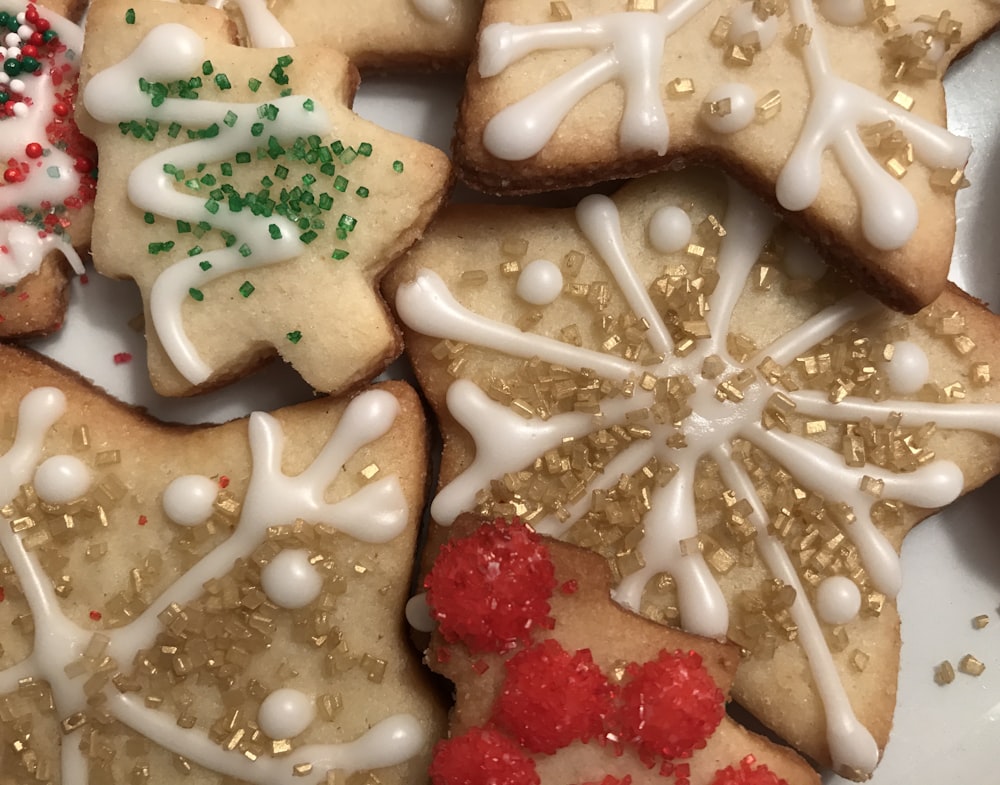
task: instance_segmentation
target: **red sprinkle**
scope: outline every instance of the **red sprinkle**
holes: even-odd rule
[[[224,489],[228,487],[230,483],[230,478],[225,475],[221,475],[218,482],[220,488]]]
[[[94,621],[98,621],[102,619],[102,614],[98,611],[92,609],[89,614],[90,619]]]
[[[549,599],[556,585],[553,566],[548,550],[539,537],[525,525],[516,521],[509,524],[499,520],[491,525],[485,525],[469,536],[446,544],[442,549],[435,565],[425,580],[428,604],[443,636],[447,642],[463,641],[471,652],[502,652],[530,642],[535,626],[551,626]]]
[[[5,589],[2,587],[0,587],[0,602],[3,602],[5,599]]]
[[[561,584],[560,588],[560,592],[565,595],[571,595],[576,593],[579,588],[578,582],[574,579],[570,579]]]
[[[688,758],[694,750],[703,748],[725,714],[723,694],[703,665],[701,656],[693,651],[687,653],[662,651],[657,659],[640,665],[632,663],[627,667],[626,680],[621,689],[622,705],[620,719],[624,741],[638,745],[641,760],[650,765],[661,758]]]
[[[551,754],[577,740],[587,741],[602,735],[606,718],[613,713],[614,689],[594,661],[589,650],[580,650],[571,656],[556,640],[548,639],[533,647],[518,653],[506,663],[506,678],[494,708],[493,719],[500,728],[507,731],[530,751]]]
[[[480,728],[473,728],[463,735],[440,742],[436,745],[429,772],[433,785],[541,785],[533,760],[525,756],[514,742],[497,731]]]
[[[20,182],[24,180],[24,177],[19,168],[13,167],[9,167],[4,172],[4,180],[11,183]]]
[[[68,105],[61,101],[57,101],[59,102],[54,103],[52,109],[54,114],[60,117],[65,117],[69,115],[70,109]]]
[[[115,364],[118,365],[125,364],[129,363],[132,359],[132,355],[127,352],[121,352],[115,354],[113,358]]]
[[[731,766],[718,770],[711,781],[710,785],[788,785],[787,781],[779,777],[765,765],[754,767],[755,759],[753,755],[748,755],[740,761],[738,770]]]
[[[138,519],[138,525],[141,526],[145,526],[148,522],[148,518],[144,515],[140,515]]]
[[[609,774],[604,777],[603,780],[586,783],[582,785],[631,785],[632,780],[631,775],[625,775],[623,778],[619,779]]]
[[[85,285],[89,283],[89,277],[86,273],[79,275],[79,280],[81,284]]]
[[[26,145],[25,152],[28,157],[34,159],[41,157],[44,151],[43,146],[37,142],[31,142]]]

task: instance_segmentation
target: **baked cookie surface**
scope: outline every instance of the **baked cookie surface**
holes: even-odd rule
[[[69,277],[85,272],[81,256],[89,246],[96,173],[96,149],[78,132],[73,118],[83,31],[75,22],[83,12],[83,2],[59,2],[42,5],[7,0],[0,4],[0,33],[3,37],[4,66],[0,80],[0,158],[4,165],[0,181],[0,338],[24,337],[50,333],[60,326],[67,307]]]
[[[941,77],[949,63],[997,25],[1000,13],[991,3],[972,3],[951,11],[935,0],[907,0],[874,12],[861,0],[843,2],[735,3],[706,0],[662,0],[658,3],[604,0],[542,4],[521,0],[489,0],[485,6],[477,56],[471,68],[458,131],[456,158],[464,179],[486,191],[512,193],[548,190],[643,174],[694,161],[720,165],[781,210],[863,285],[892,306],[912,312],[930,303],[943,289],[952,252],[955,190],[961,185],[971,143],[947,133]]]
[[[588,196],[573,210],[468,207],[451,209],[388,281],[418,377],[439,417],[445,439],[440,491],[430,508],[440,539],[460,512],[519,516],[537,529],[603,553],[616,569],[616,599],[628,608],[701,634],[729,637],[752,653],[735,681],[734,697],[784,738],[817,761],[861,779],[872,772],[889,735],[896,689],[899,637],[894,601],[900,585],[898,547],[916,521],[997,473],[1000,412],[993,376],[996,316],[953,288],[916,318],[896,314],[838,281],[813,252],[745,191],[710,172],[695,171],[637,181],[613,196]]]
[[[424,779],[432,746],[442,729],[444,714],[401,628],[424,492],[426,439],[420,403],[412,389],[400,381],[383,384],[346,401],[321,400],[216,426],[168,426],[111,399],[72,374],[23,351],[0,346],[0,562],[3,578],[0,623],[5,631],[0,662],[0,735],[4,748],[2,781],[81,783],[144,781],[150,783],[337,783],[377,781],[409,785]]]
[[[225,14],[212,8],[151,2],[133,8],[126,2],[107,0],[91,7],[82,85],[85,108],[79,121],[102,150],[102,177],[96,205],[95,266],[107,276],[134,278],[144,296],[151,380],[159,393],[172,396],[188,395],[238,378],[276,354],[292,365],[317,391],[343,391],[379,373],[401,350],[398,333],[374,287],[392,260],[416,239],[445,196],[451,169],[443,152],[379,128],[354,115],[348,107],[356,85],[356,74],[340,54],[320,48],[248,49],[229,44],[233,30]]]

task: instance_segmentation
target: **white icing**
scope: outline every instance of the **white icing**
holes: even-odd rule
[[[930,362],[922,347],[910,341],[895,342],[892,359],[881,366],[885,372],[892,392],[901,395],[913,394],[919,391],[930,379]]]
[[[614,592],[618,602],[639,609],[644,588],[656,575],[667,571],[675,577],[683,627],[711,636],[724,636],[728,625],[727,608],[714,578],[697,549],[680,546],[698,533],[694,499],[694,474],[699,461],[709,456],[719,464],[725,484],[751,503],[758,550],[769,572],[797,591],[791,612],[823,703],[834,765],[869,773],[878,761],[877,744],[854,715],[818,619],[845,619],[856,614],[852,590],[833,581],[821,591],[823,609],[814,608],[782,543],[769,529],[770,520],[753,483],[730,452],[737,439],[750,442],[792,473],[798,486],[827,499],[843,501],[854,511],[855,521],[842,530],[856,548],[871,586],[894,597],[902,580],[897,552],[871,520],[874,498],[860,489],[863,476],[883,481],[883,496],[920,508],[935,508],[951,502],[962,490],[964,477],[955,463],[933,460],[912,473],[899,473],[872,465],[846,467],[840,454],[819,442],[759,424],[775,389],[758,376],[737,404],[716,399],[717,380],[705,380],[699,372],[706,356],[718,355],[726,368],[722,376],[757,367],[767,356],[785,366],[846,326],[876,312],[878,303],[861,293],[843,298],[779,337],[741,365],[728,353],[726,339],[734,308],[776,223],[768,209],[732,185],[717,262],[719,282],[709,299],[706,317],[710,332],[685,357],[674,356],[672,337],[629,258],[616,205],[605,196],[588,196],[578,205],[576,216],[580,229],[604,264],[634,315],[647,321],[649,345],[665,354],[662,363],[644,366],[585,347],[571,346],[480,316],[459,304],[437,273],[422,269],[397,292],[397,309],[406,325],[428,335],[480,345],[513,357],[532,358],[578,370],[592,369],[607,379],[686,376],[696,388],[687,401],[693,411],[678,425],[643,420],[650,436],[630,439],[586,485],[586,492],[556,515],[540,516],[531,522],[538,531],[561,537],[590,510],[594,493],[613,488],[621,476],[633,476],[653,458],[678,467],[672,481],[655,490],[643,520],[643,537],[637,547],[643,565],[623,579]],[[632,395],[601,399],[596,416],[573,412],[528,419],[490,397],[471,380],[459,378],[449,386],[445,401],[451,415],[468,432],[476,447],[472,463],[442,489],[430,507],[433,519],[447,526],[463,510],[475,508],[478,494],[501,476],[527,469],[540,456],[566,442],[585,438],[596,430],[626,423],[629,414],[650,407],[654,395],[637,388]],[[893,399],[877,402],[850,397],[835,405],[820,391],[787,392],[801,416],[856,423],[867,417],[877,426],[900,412],[905,428],[936,421],[938,428],[969,429],[1000,436],[1000,405],[933,404]],[[788,244],[790,274],[817,279],[825,269],[810,248],[792,237]],[[673,449],[666,443],[680,430],[687,446]],[[653,206],[653,215],[670,208]]]
[[[742,2],[731,9],[728,15],[731,23],[727,38],[731,44],[740,44],[748,41],[757,43],[761,49],[766,49],[772,45],[778,34],[779,23],[777,15],[771,15],[762,20],[754,10],[754,2]]]
[[[212,516],[219,488],[218,484],[210,478],[198,475],[185,475],[172,480],[164,490],[162,500],[164,512],[171,521],[183,526],[196,526],[206,523]]]
[[[519,297],[526,302],[533,305],[547,305],[555,301],[562,291],[563,283],[563,277],[560,268],[551,261],[543,259],[537,259],[528,263],[519,274],[516,286],[516,292]]]
[[[109,639],[107,653],[119,662],[131,662],[139,651],[151,645],[162,628],[158,617],[168,605],[190,603],[202,593],[204,582],[224,576],[237,560],[247,558],[265,540],[269,526],[291,525],[298,519],[323,523],[368,542],[387,542],[405,527],[409,511],[397,477],[384,477],[338,503],[325,501],[326,490],[357,450],[388,431],[399,411],[398,400],[386,391],[372,390],[354,398],[315,460],[299,475],[289,476],[281,469],[285,437],[277,419],[258,413],[248,421],[253,470],[234,533],[174,581],[144,612],[124,626],[102,631]],[[212,771],[257,785],[318,785],[334,768],[348,772],[391,766],[412,758],[426,746],[426,735],[415,716],[394,714],[380,721],[351,742],[304,746],[283,757],[262,756],[253,761],[212,741],[200,728],[180,728],[172,715],[145,706],[144,696],[120,692],[111,684],[104,688],[105,705],[113,718],[158,745]],[[65,670],[82,655],[93,635],[64,616],[50,578],[5,519],[0,520],[0,546],[16,575],[32,615],[35,633],[31,655],[15,665],[0,671],[0,694],[13,692],[24,678],[49,683],[58,718],[87,709],[84,679],[70,679]],[[0,458],[0,508],[11,502],[39,470],[47,433],[66,410],[66,397],[56,388],[40,388],[26,395],[20,405],[14,443]],[[66,785],[87,785],[89,766],[80,748],[80,730],[65,734],[60,745],[60,781]],[[280,698],[265,712],[276,728],[292,730],[303,722],[301,711],[292,716]],[[303,779],[293,768],[307,762],[313,765],[313,777]],[[302,702],[294,698],[286,703],[294,707]]]
[[[281,551],[273,560],[262,568],[261,574],[262,586],[269,600],[280,607],[291,609],[303,608],[313,602],[319,595],[323,586],[323,578],[310,562],[308,551],[299,549]],[[283,738],[281,735],[273,738]]]
[[[7,252],[0,252],[0,286],[13,286],[28,276],[38,271],[44,258],[54,250],[60,252],[77,274],[83,274],[85,270],[80,256],[69,242],[60,235],[45,233],[41,235],[36,227],[15,221],[0,221],[0,245],[6,248]]]
[[[820,11],[824,17],[835,24],[842,26],[857,26],[867,21],[868,17],[865,5],[865,0],[822,0],[818,3]]]
[[[658,208],[651,216],[648,229],[649,239],[653,248],[661,253],[673,253],[684,249],[689,245],[692,234],[692,225],[690,217],[683,209],[675,206]]]
[[[92,485],[93,477],[91,470],[78,458],[68,455],[59,455],[46,459],[35,472],[33,483],[36,492],[41,500],[53,504],[66,504],[83,498]]]
[[[306,730],[316,716],[315,701],[307,695],[297,690],[289,688],[282,688],[272,692],[262,701],[258,716],[258,720],[261,730],[273,739],[292,739]]]
[[[213,138],[200,139],[152,155],[133,169],[128,181],[128,198],[138,209],[173,219],[194,223],[208,219],[214,227],[234,234],[238,241],[229,247],[182,259],[163,270],[150,289],[150,310],[153,326],[170,360],[191,384],[202,384],[214,371],[201,357],[182,324],[182,306],[189,298],[189,292],[231,272],[271,265],[297,257],[304,248],[297,225],[282,216],[258,217],[248,210],[233,212],[223,208],[213,215],[206,211],[204,198],[184,194],[174,188],[174,179],[162,170],[167,163],[182,169],[192,169],[202,162],[227,160],[242,150],[255,149],[259,138],[252,133],[253,124],[263,121],[256,104],[226,103],[204,99],[167,98],[155,108],[139,87],[139,77],[157,81],[173,81],[196,71],[205,59],[204,41],[194,30],[174,23],[154,27],[127,58],[92,77],[82,97],[87,110],[96,120],[112,124],[142,116],[163,122],[179,122],[188,127],[203,128],[216,124],[220,132]],[[332,129],[329,117],[321,105],[307,111],[304,96],[293,95],[267,102],[278,109],[277,117],[266,125],[265,133],[282,141],[312,134],[325,135]],[[222,121],[230,111],[238,117],[231,126]],[[280,239],[272,238],[270,226],[280,229]],[[246,258],[239,250],[245,243],[252,251]],[[199,264],[205,260],[212,265],[207,271]],[[162,57],[164,51],[172,52],[172,57]]]
[[[456,0],[412,0],[412,4],[419,14],[429,21],[441,23],[448,22],[456,10],[455,3]]]
[[[703,122],[715,133],[730,134],[743,130],[753,121],[755,114],[756,95],[751,87],[742,83],[725,83],[710,90],[704,100],[701,116]]]
[[[407,621],[415,631],[428,633],[433,632],[436,628],[436,622],[432,616],[426,597],[426,593],[422,592],[411,597],[408,601],[405,608],[405,613]]]
[[[855,618],[860,610],[862,598],[859,588],[851,579],[844,576],[832,576],[822,580],[817,588],[816,599],[817,614],[822,621],[832,625],[840,625],[847,624]]]

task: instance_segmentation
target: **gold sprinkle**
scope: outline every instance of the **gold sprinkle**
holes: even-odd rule
[[[953,336],[952,344],[956,352],[962,356],[967,356],[973,352],[977,347],[975,341],[966,335]]]
[[[946,660],[940,663],[935,669],[934,679],[936,683],[942,686],[952,683],[955,678],[955,671],[950,662]]]
[[[805,427],[807,435],[816,435],[826,433],[828,425],[826,420],[816,420],[814,421],[810,421],[806,423]]]
[[[930,177],[930,183],[933,189],[948,194],[953,194],[962,189],[969,187],[970,184],[965,175],[964,169],[960,169],[938,168],[933,171]]]
[[[989,363],[977,363],[972,366],[970,373],[972,385],[979,388],[987,386],[991,381],[991,371]]]
[[[792,32],[792,40],[796,46],[803,47],[803,48],[811,43],[812,33],[812,28],[806,24],[802,23],[795,26]]]
[[[667,91],[668,97],[675,98],[690,96],[695,92],[695,87],[693,79],[685,77],[678,77],[667,83]]]
[[[77,712],[67,717],[60,723],[64,734],[68,734],[77,730],[87,724],[87,716],[82,712]]]
[[[368,568],[363,565],[359,564],[354,564],[354,570],[356,574],[363,575],[368,572]]]
[[[500,250],[503,255],[514,258],[521,258],[525,256],[528,250],[528,241],[523,238],[506,238],[501,243]]]
[[[967,654],[960,660],[958,668],[962,673],[973,676],[978,677],[985,671],[986,667],[984,663],[971,654]]]
[[[361,474],[366,480],[370,480],[377,475],[380,469],[377,463],[372,463],[367,466],[361,470]]]
[[[985,628],[989,623],[989,616],[986,614],[978,615],[972,619],[972,625],[974,629],[980,630]]]
[[[858,649],[856,649],[851,652],[850,659],[851,664],[859,673],[865,671],[870,660],[870,655]]]
[[[84,425],[80,425],[73,433],[72,442],[74,449],[80,451],[88,449],[90,446],[90,435],[88,426]]]
[[[915,104],[915,99],[908,94],[900,90],[895,90],[889,95],[888,100],[907,111],[911,111]]]
[[[374,683],[382,683],[387,666],[387,661],[383,659],[374,657],[366,653],[361,660],[360,667],[365,673],[368,680]]]
[[[755,57],[756,49],[752,46],[747,46],[740,44],[734,44],[726,51],[724,59],[725,63],[730,66],[735,66],[748,67],[752,65]]]
[[[97,453],[95,457],[95,465],[100,467],[119,464],[121,461],[120,450],[105,450]]]
[[[868,475],[864,475],[861,480],[859,486],[863,492],[877,498],[881,497],[884,487],[884,480],[872,477]]]
[[[311,763],[302,763],[293,766],[293,776],[301,777],[308,776],[312,771],[313,767]]]
[[[891,175],[897,179],[901,179],[907,174],[907,167],[896,158],[892,157],[885,161],[884,167]]]
[[[627,11],[652,12],[656,12],[658,9],[658,0],[629,0],[627,7]]]
[[[716,21],[710,34],[710,39],[713,44],[717,46],[721,46],[725,44],[728,38],[732,25],[732,19],[727,15],[721,15]]]
[[[563,0],[556,0],[550,3],[550,15],[553,20],[558,21],[567,21],[572,19],[572,15],[565,1]]]
[[[290,741],[286,739],[279,740],[273,740],[271,746],[272,755],[279,756],[289,753],[292,749],[292,745]]]
[[[488,275],[486,271],[481,269],[464,271],[460,277],[460,284],[467,285],[477,286],[486,284],[488,281]]]

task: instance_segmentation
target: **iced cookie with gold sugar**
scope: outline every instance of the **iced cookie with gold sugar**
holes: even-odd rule
[[[401,381],[369,388],[350,400],[324,399],[215,426],[167,426],[113,400],[72,374],[17,348],[0,349],[0,573],[2,577],[0,677],[0,741],[4,747],[3,773],[10,782],[51,781],[81,785],[111,782],[283,785],[380,782],[408,785],[422,781],[445,716],[399,624],[408,590],[425,480],[425,425],[417,395]]]
[[[1000,22],[998,5],[979,1],[956,8],[935,0],[874,3],[863,0],[800,0],[754,2],[733,0],[568,0],[544,4],[527,0],[488,0],[460,118],[456,155],[463,177],[480,189],[503,193],[540,191],[644,174],[698,161],[721,166],[776,207],[864,287],[892,306],[912,313],[935,299],[945,286],[955,231],[954,197],[973,143],[946,130],[942,77],[948,65]]]
[[[61,325],[68,302],[69,282],[73,274],[85,273],[81,255],[89,246],[96,173],[96,151],[92,143],[79,133],[73,118],[83,31],[74,21],[83,12],[82,3],[62,0],[44,5],[6,0],[0,3],[0,154],[3,164],[0,185],[0,339],[50,333]]]
[[[734,697],[801,751],[823,764],[863,780],[874,769],[889,735],[897,684],[899,624],[894,600],[902,582],[898,548],[914,523],[994,475],[1000,467],[1000,392],[995,381],[997,316],[953,288],[915,317],[902,316],[842,282],[757,199],[713,171],[694,170],[635,181],[613,196],[587,195],[575,209],[452,207],[388,281],[419,379],[445,432],[440,489],[431,506],[435,537],[442,540],[459,512],[520,517],[539,531],[595,550],[609,558],[616,576],[615,599],[629,609],[708,637],[729,637],[750,653],[735,679]]]
[[[819,775],[791,750],[750,732],[725,715],[726,696],[739,660],[738,648],[663,626],[625,611],[610,599],[610,572],[598,556],[562,542],[544,540],[523,523],[498,520],[489,524],[467,515],[456,528],[460,535],[443,546],[426,580],[430,617],[437,628],[425,657],[430,666],[456,683],[456,705],[451,715],[449,738],[437,745],[430,771],[433,785],[497,782],[507,785],[562,785],[569,782],[617,785],[819,785]]]
[[[241,41],[254,46],[290,46],[292,41],[299,45],[327,45],[347,55],[361,69],[439,68],[464,67],[471,55],[483,0],[338,0],[335,6],[324,0],[286,0],[267,4],[262,0],[207,0],[206,5],[225,6],[239,25]]]
[[[445,195],[450,178],[450,164],[440,150],[384,130],[358,117],[349,108],[357,76],[341,54],[322,48],[252,49],[232,45],[228,16],[213,8],[157,2],[133,6],[116,0],[95,2],[88,18],[88,53],[83,64],[80,123],[102,150],[102,182],[96,201],[94,260],[100,273],[135,279],[144,297],[151,381],[162,395],[183,396],[228,383],[278,354],[318,391],[343,391],[376,374],[402,350],[398,332],[375,288],[385,270],[420,234]]]

